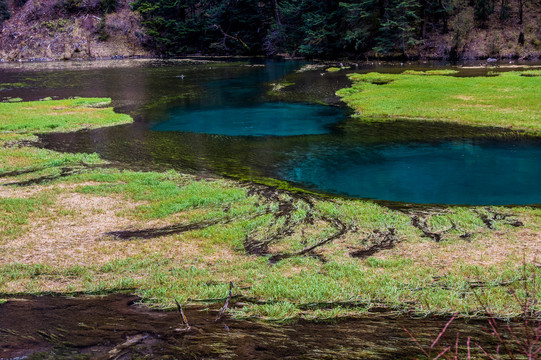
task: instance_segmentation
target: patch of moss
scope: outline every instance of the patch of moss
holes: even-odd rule
[[[22,88],[26,86],[26,84],[22,83],[0,83],[0,90],[12,89],[17,88]]]
[[[458,71],[457,70],[445,69],[441,69],[437,70],[420,71],[412,70],[407,70],[402,73],[402,74],[407,75],[453,75],[458,73]]]

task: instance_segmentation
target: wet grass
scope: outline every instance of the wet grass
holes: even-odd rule
[[[532,76],[531,72],[506,72],[487,77],[461,77],[437,75],[441,72],[422,73],[409,71],[402,74],[382,74],[378,73],[360,74],[350,74],[350,79],[354,82],[353,87],[341,90],[336,93],[356,112],[358,119],[365,120],[406,119],[443,121],[480,126],[490,126],[523,130],[537,134],[541,134],[541,77]]]
[[[503,317],[521,313],[508,290],[515,287],[519,293],[524,272],[521,259],[526,256],[527,274],[541,269],[535,265],[535,255],[539,250],[540,210],[532,208],[460,207],[399,211],[366,201],[320,197],[312,194],[214,177],[201,178],[172,171],[162,173],[125,171],[87,166],[102,163],[97,155],[63,154],[36,149],[23,141],[32,135],[32,127],[19,124],[16,129],[3,133],[2,182],[0,193],[0,293],[103,292],[126,290],[140,295],[148,306],[173,309],[175,298],[183,303],[224,302],[231,280],[235,285],[229,313],[238,318],[253,318],[283,321],[300,317],[312,320],[361,315],[372,309],[383,308],[420,315],[458,313],[474,317],[481,309],[474,291],[481,291],[490,300],[492,312]],[[45,174],[54,174],[66,167],[80,166],[80,172],[24,185],[5,185]],[[144,231],[145,237],[120,237],[115,233]],[[74,124],[74,130],[85,124],[79,122]],[[43,131],[39,123],[33,131]]]

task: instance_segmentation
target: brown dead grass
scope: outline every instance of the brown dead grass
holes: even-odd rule
[[[19,187],[17,188],[5,186],[0,186],[0,198],[29,198],[38,194],[43,190],[34,187],[33,188],[27,187]],[[10,181],[3,179],[7,183],[11,182]]]
[[[86,264],[110,260],[104,250],[117,247],[115,242],[104,240],[104,233],[122,228],[129,227],[131,221],[116,214],[119,208],[127,208],[135,205],[114,197],[103,198],[93,197],[75,193],[60,194],[46,218],[32,220],[29,225],[29,231],[24,235],[4,245],[0,261],[5,263],[16,262],[27,264],[43,263],[42,264],[67,266],[75,264]],[[44,189],[25,189],[21,195],[28,196]]]
[[[0,197],[27,198],[53,192],[59,193],[54,203],[43,217],[30,220],[29,229],[24,235],[12,240],[7,240],[0,248],[0,263],[42,264],[58,267],[102,265],[116,259],[137,255],[149,255],[158,253],[179,261],[188,257],[203,257],[208,264],[226,260],[235,260],[238,256],[231,248],[215,245],[211,251],[204,251],[204,242],[189,233],[185,235],[173,235],[151,239],[135,239],[127,241],[118,240],[105,234],[114,231],[167,226],[189,218],[191,214],[182,213],[167,220],[137,221],[125,214],[142,203],[128,201],[123,197],[111,195],[104,197],[78,193],[74,191],[82,185],[93,185],[92,181],[78,184],[57,184],[46,186],[34,186],[22,188],[14,188],[0,187]],[[55,284],[50,284],[50,288],[55,288]],[[25,288],[28,283],[20,285]],[[61,282],[56,285],[62,287]]]
[[[476,98],[472,96],[462,95],[458,95],[456,96],[451,96],[451,98],[455,98],[461,100],[468,101],[472,101],[476,100]]]

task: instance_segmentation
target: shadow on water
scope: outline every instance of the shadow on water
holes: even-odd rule
[[[250,359],[408,359],[422,355],[402,327],[405,327],[419,338],[423,346],[428,346],[445,324],[446,319],[413,319],[406,316],[396,316],[386,313],[367,315],[362,318],[345,321],[316,323],[303,321],[287,324],[274,324],[232,320],[224,318],[215,323],[218,312],[216,308],[189,308],[185,312],[191,326],[190,332],[177,331],[183,328],[176,312],[153,311],[137,304],[138,297],[124,295],[60,297],[51,296],[10,298],[0,306],[0,359],[18,358],[37,359],[85,358],[98,359],[131,359],[135,358],[172,359],[210,359],[227,358]],[[490,351],[494,346],[494,339],[484,331],[485,321],[467,321],[462,320],[453,322],[447,333],[451,342],[456,341],[457,331],[464,337],[468,336]]]

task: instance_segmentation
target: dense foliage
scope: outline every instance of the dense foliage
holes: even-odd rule
[[[143,17],[146,28],[153,41],[151,45],[163,54],[172,55],[187,53],[262,54],[288,53],[294,55],[321,57],[371,52],[375,55],[382,54],[403,55],[426,40],[429,34],[449,35],[453,40],[453,51],[460,47],[465,36],[475,27],[484,28],[490,18],[500,22],[509,21],[512,16],[517,23],[522,23],[524,7],[531,2],[531,7],[539,6],[538,0],[414,0],[264,0],[136,0],[132,5]]]

